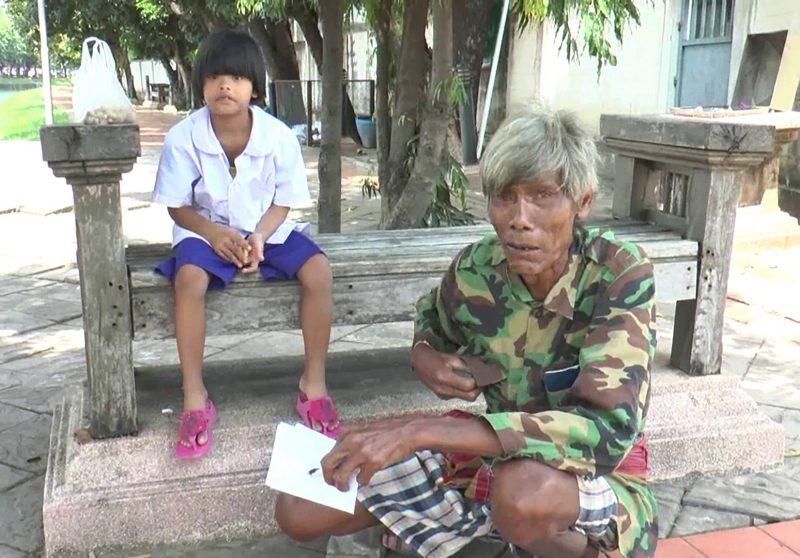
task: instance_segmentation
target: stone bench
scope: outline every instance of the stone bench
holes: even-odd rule
[[[436,285],[459,250],[493,230],[489,225],[438,229],[417,229],[394,231],[369,231],[346,234],[322,234],[315,237],[330,259],[333,275],[334,325],[357,325],[411,320],[415,301]],[[241,333],[259,330],[285,330],[299,327],[300,288],[296,281],[264,282],[258,274],[241,274],[224,290],[210,291],[206,298],[208,335]],[[620,238],[641,245],[655,264],[657,299],[671,302],[695,298],[698,261],[698,243],[683,239],[669,228],[630,220],[598,222],[589,226],[612,231]],[[130,246],[127,250],[130,284],[133,332],[134,339],[162,339],[174,336],[172,289],[167,280],[153,271],[156,264],[171,254],[168,244]]]
[[[180,409],[181,395],[175,367],[143,369],[137,372],[137,396],[141,429],[138,435],[80,444],[70,443],[76,430],[82,426],[90,401],[78,390],[56,409],[44,499],[43,521],[47,546],[52,555],[86,553],[109,547],[137,548],[139,553],[157,545],[266,537],[277,533],[273,510],[276,493],[264,485],[277,423],[296,420],[292,406],[301,355],[247,363],[211,362],[203,373],[220,411],[220,420],[215,429],[215,448],[199,463],[177,462],[172,453],[178,418],[163,414],[164,407]],[[738,388],[738,375],[690,377],[667,366],[668,354],[661,350],[656,356],[647,424],[652,481],[695,475],[731,474],[774,468],[781,464],[784,440],[783,428],[758,411],[754,401]],[[473,403],[438,400],[409,370],[407,348],[331,354],[327,374],[339,408],[346,420],[394,416],[422,411],[435,414],[458,406],[477,412],[483,411],[483,398]],[[180,516],[181,522],[163,520]]]

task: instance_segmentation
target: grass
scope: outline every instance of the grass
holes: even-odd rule
[[[42,88],[37,88],[20,91],[0,102],[0,140],[18,139],[25,140],[39,140],[39,128],[44,125],[44,101]],[[54,117],[55,123],[66,123],[69,119],[68,115],[61,109],[54,107]]]
[[[24,77],[16,77],[0,76],[0,85],[6,85],[29,84],[39,84],[41,80]]]
[[[0,76],[0,86],[5,85],[32,84],[37,85],[41,85],[42,81],[41,77],[34,78]],[[71,85],[71,78],[53,77],[51,80],[52,85]]]

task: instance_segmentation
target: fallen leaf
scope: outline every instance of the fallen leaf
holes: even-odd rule
[[[74,439],[77,444],[84,444],[89,442],[93,439],[91,434],[88,429],[84,428],[78,428],[74,433]]]

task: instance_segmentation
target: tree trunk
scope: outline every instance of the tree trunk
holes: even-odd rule
[[[276,116],[289,125],[306,124],[306,117],[305,104],[303,98],[303,88],[299,81],[299,66],[293,41],[288,22],[277,22],[267,18],[259,18],[248,21],[247,30],[260,46],[265,60],[268,76],[271,81],[282,80],[289,80],[297,83],[276,83],[276,92],[277,96],[275,110]]]
[[[326,47],[323,54],[322,73],[322,130],[318,172],[320,185],[318,209],[319,232],[340,232],[341,226],[341,138],[342,110],[343,12],[342,0],[326,0],[320,3],[320,12],[323,35]]]
[[[493,3],[485,0],[454,0],[454,13],[456,12],[455,3],[463,3],[463,15],[457,16],[454,20],[453,34],[455,41],[454,59],[456,67],[465,67],[469,73],[469,84],[465,84],[472,97],[473,106],[477,106],[481,71],[486,47],[487,33],[487,22],[489,18]]]
[[[186,42],[180,42],[175,44],[173,57],[176,66],[178,77],[178,82],[177,86],[173,86],[173,102],[178,109],[183,110],[192,107],[202,107],[203,99],[193,99],[192,84],[191,79],[192,67],[186,49]]]
[[[297,22],[306,40],[306,43],[315,62],[318,72],[322,74],[323,55],[324,49],[322,36],[319,30],[319,23],[317,13],[305,2],[293,2],[290,6],[290,14]],[[354,140],[358,145],[362,145],[361,139],[356,126],[356,115],[349,94],[345,89],[343,96],[343,135]]]
[[[382,223],[387,224],[394,207],[402,194],[408,179],[406,164],[408,153],[408,145],[417,132],[428,66],[428,56],[425,38],[425,29],[427,22],[428,4],[427,0],[408,0],[405,6],[402,40],[396,82],[396,96],[392,118],[392,128],[389,147],[388,170],[388,180],[381,188],[382,212]]]
[[[451,12],[451,0],[434,0],[433,5],[433,52],[431,82],[428,91],[428,101],[424,119],[421,126],[420,137],[414,168],[398,202],[393,208],[389,219],[386,224],[388,228],[408,228],[420,226],[430,202],[433,188],[440,175],[444,153],[447,148],[446,142],[448,125],[449,103],[447,85],[452,75],[453,51],[453,30]],[[437,95],[437,88],[441,88],[441,92]]]
[[[379,185],[382,187],[388,183],[389,177],[388,161],[390,149],[391,117],[389,105],[390,69],[393,45],[392,28],[392,6],[393,0],[380,0],[377,12],[375,33],[377,46],[376,61],[376,96],[378,165]]]
[[[175,95],[179,97],[179,92],[181,91],[180,78],[178,71],[173,69],[171,65],[172,60],[166,56],[162,56],[159,60],[164,68],[171,86]],[[146,99],[149,99],[150,92],[149,90],[145,92]],[[174,57],[177,49],[172,52]],[[176,60],[176,67],[179,67],[179,65]],[[202,99],[199,100],[201,103]]]
[[[126,91],[130,100],[138,100],[134,82],[134,77],[131,69],[131,65],[127,49],[123,48],[120,48],[118,54],[118,63],[121,67],[125,78]]]
[[[453,0],[454,64],[467,92],[467,99],[459,106],[458,122],[464,163],[470,164],[477,161],[477,118],[476,109],[479,96],[481,70],[484,58],[487,36],[487,24],[493,4],[485,0]]]

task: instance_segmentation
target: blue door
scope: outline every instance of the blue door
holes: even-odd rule
[[[728,105],[728,87],[730,67],[734,0],[683,0],[682,16],[680,31],[680,47],[676,105],[683,107],[720,107]]]

